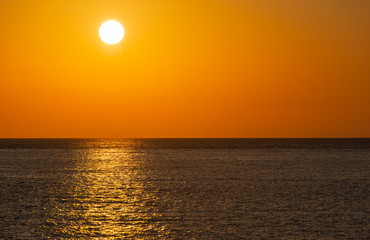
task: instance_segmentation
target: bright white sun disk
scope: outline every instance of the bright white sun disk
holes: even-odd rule
[[[122,26],[119,22],[113,20],[109,20],[109,21],[104,22],[101,26],[99,30],[99,34],[102,41],[108,44],[115,44],[119,43],[122,39],[124,35],[124,30]]]

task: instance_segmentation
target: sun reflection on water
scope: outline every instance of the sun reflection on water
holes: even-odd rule
[[[112,148],[103,147],[105,148],[95,148],[79,149],[75,150],[74,154],[78,155],[76,162],[67,169],[68,174],[62,180],[61,189],[57,189],[58,193],[52,195],[57,196],[53,199],[55,207],[48,222],[55,227],[55,235],[61,237],[102,237],[106,238],[142,236],[145,233],[150,234],[153,230],[157,236],[162,234],[157,231],[164,231],[164,227],[152,220],[155,216],[157,212],[150,203],[156,200],[156,196],[150,191],[146,191],[145,181],[146,175],[145,166],[146,162],[145,153],[136,151],[132,149]],[[55,219],[63,219],[62,223]]]

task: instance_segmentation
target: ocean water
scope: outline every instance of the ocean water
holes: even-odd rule
[[[0,239],[196,239],[370,239],[370,139],[0,139]]]

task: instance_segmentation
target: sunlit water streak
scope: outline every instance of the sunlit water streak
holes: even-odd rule
[[[153,139],[139,140],[95,139],[19,140],[0,140],[0,238],[32,239],[41,238],[88,239],[92,238],[221,239],[257,239],[261,238],[300,239],[365,239],[369,237],[369,223],[370,143],[369,139],[325,140],[213,139]]]

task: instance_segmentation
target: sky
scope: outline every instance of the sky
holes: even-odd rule
[[[48,1],[0,0],[0,138],[73,138],[78,137],[137,138],[260,137],[370,137],[370,0],[312,0],[308,1],[288,0],[196,0],[181,1],[163,0],[159,1],[65,0]],[[125,28],[125,37],[118,45],[106,45],[99,37],[99,27],[105,20],[118,20]]]

